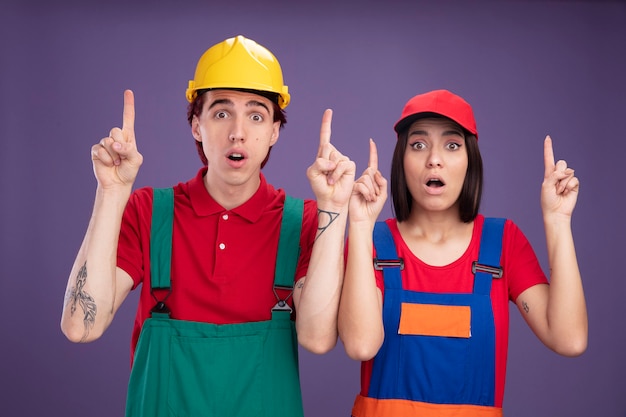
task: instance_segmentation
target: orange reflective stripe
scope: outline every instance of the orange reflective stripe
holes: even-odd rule
[[[461,306],[445,305],[402,303],[401,308],[401,315],[399,327],[399,334],[433,336],[438,336],[470,338],[470,329],[471,311],[469,306]]]
[[[433,404],[408,400],[390,399],[378,399],[366,397],[359,395],[356,399],[352,412],[353,417],[398,417],[409,416],[432,417],[502,417],[502,408],[485,406],[467,405]]]

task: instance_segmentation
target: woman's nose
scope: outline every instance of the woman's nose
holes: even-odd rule
[[[428,158],[427,163],[428,167],[441,167],[443,162],[441,156],[438,152],[434,151],[431,151]]]

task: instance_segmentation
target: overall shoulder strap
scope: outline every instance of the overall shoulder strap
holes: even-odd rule
[[[384,276],[385,288],[393,288],[402,289],[402,284],[400,271],[404,268],[404,260],[398,257],[394,240],[391,232],[386,222],[382,221],[377,221],[375,225],[373,233],[373,241],[376,252],[376,257],[373,261],[375,270],[382,270]]]
[[[491,280],[494,278],[501,278],[503,271],[500,263],[504,225],[506,220],[505,218],[485,218],[481,236],[478,260],[473,262],[472,267],[472,273],[475,274],[474,293],[489,294],[491,289]]]
[[[282,221],[280,231],[275,273],[275,286],[286,287],[293,287],[293,283],[300,251],[300,240],[302,224],[304,200],[286,196],[283,211]]]
[[[283,210],[279,239],[274,278],[274,293],[277,299],[277,304],[273,307],[272,311],[285,311],[292,312],[286,301],[291,295],[293,291],[284,299],[281,299],[275,289],[282,289],[293,290],[297,264],[301,250],[300,243],[304,205],[304,201],[290,196],[286,195]]]
[[[166,289],[170,288],[171,262],[174,204],[174,194],[172,188],[160,188],[154,190],[151,228],[150,239],[150,277],[152,289]]]

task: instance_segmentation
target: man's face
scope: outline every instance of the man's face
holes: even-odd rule
[[[270,148],[278,140],[280,123],[273,121],[273,107],[270,99],[251,93],[225,89],[207,91],[202,111],[199,116],[194,116],[192,122],[192,134],[197,141],[202,143],[203,150],[208,162],[206,182],[231,186],[245,185],[251,182],[258,184],[260,167]]]

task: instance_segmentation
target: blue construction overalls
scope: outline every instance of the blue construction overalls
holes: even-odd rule
[[[288,304],[277,296],[278,303],[266,306],[272,313],[272,319],[267,321],[220,325],[171,319],[165,300],[157,300],[151,316],[143,325],[136,349],[130,378],[126,410],[126,417],[218,417],[238,417],[303,416],[298,367],[297,337]],[[173,189],[155,189],[151,235],[151,285],[153,289],[177,290],[170,287],[173,213]],[[303,201],[286,196],[283,212],[273,289],[292,290],[298,257],[303,208]]]
[[[502,416],[502,409],[494,406],[495,386],[495,326],[490,295],[492,279],[502,276],[500,260],[504,219],[486,218],[483,227],[478,261],[473,263],[474,284],[472,293],[428,293],[403,290],[401,274],[403,262],[397,255],[392,235],[386,222],[377,222],[374,231],[374,243],[377,255],[375,267],[383,270],[384,280],[383,322],[385,333],[384,341],[374,360],[368,396],[358,396],[353,411],[354,417],[445,416],[471,417],[482,416]]]

